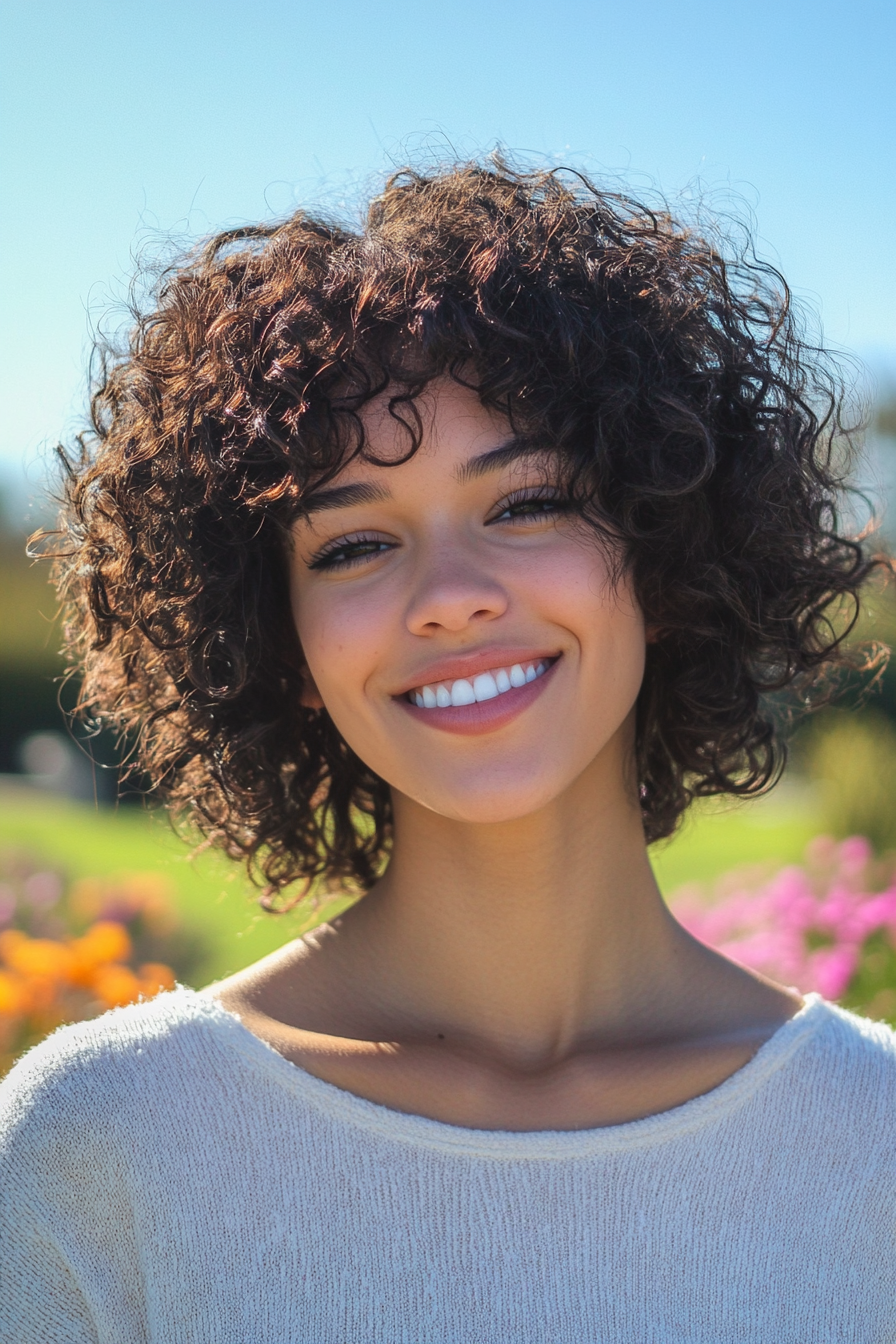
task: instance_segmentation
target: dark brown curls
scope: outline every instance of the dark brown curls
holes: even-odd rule
[[[149,309],[137,315],[127,351],[106,361],[92,400],[92,429],[69,459],[64,556],[56,560],[70,656],[81,677],[81,712],[116,726],[158,794],[231,855],[248,859],[274,891],[319,880],[365,890],[387,862],[391,822],[389,787],[352,753],[325,712],[302,707],[302,656],[288,610],[284,535],[305,490],[330,478],[350,454],[366,451],[358,410],[385,390],[413,453],[421,436],[415,399],[435,376],[455,376],[523,433],[558,453],[584,516],[622,540],[638,599],[655,631],[638,708],[637,753],[647,839],[668,835],[695,795],[757,793],[776,777],[782,751],[767,704],[767,693],[798,683],[804,698],[840,645],[829,613],[856,598],[871,562],[838,528],[839,392],[820,355],[802,344],[780,275],[746,255],[724,260],[717,247],[667,217],[561,171],[526,173],[500,163],[396,175],[372,204],[360,234],[299,213],[282,224],[226,232],[163,275]]]

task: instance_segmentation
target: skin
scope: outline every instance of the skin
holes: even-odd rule
[[[359,487],[296,522],[290,561],[293,615],[309,669],[307,703],[325,707],[351,748],[391,785],[395,817],[395,849],[384,879],[342,917],[207,991],[288,1059],[327,1082],[392,1108],[468,1127],[514,1130],[577,1129],[621,1123],[666,1110],[719,1086],[802,1006],[799,996],[740,967],[693,940],[672,918],[656,886],[645,847],[634,766],[634,712],[650,632],[616,557],[559,504],[550,456],[494,454],[511,440],[510,426],[466,389],[442,379],[420,400],[425,432],[420,452],[399,467],[350,462],[332,485]],[[516,711],[462,733],[447,731],[409,704],[406,693],[443,668],[505,665],[507,651],[555,661]],[[381,400],[362,414],[376,456],[400,455],[404,443]]]

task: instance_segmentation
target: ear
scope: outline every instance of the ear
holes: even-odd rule
[[[647,645],[658,643],[664,632],[664,628],[660,625],[655,623],[648,623],[645,628],[645,636]]]
[[[324,703],[313,677],[306,665],[302,669],[301,673],[302,679],[302,689],[300,697],[300,702],[305,708],[319,710],[324,708]]]

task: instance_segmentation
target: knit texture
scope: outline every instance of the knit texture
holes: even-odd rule
[[[25,1056],[0,1089],[0,1340],[5,1344],[501,1344],[877,1344],[896,1339],[896,1038],[889,1029],[842,1012],[815,996],[736,1074],[708,1094],[655,1117],[588,1131],[521,1133],[472,1130],[395,1112],[325,1084],[282,1058],[216,1004],[184,988],[60,1031]]]

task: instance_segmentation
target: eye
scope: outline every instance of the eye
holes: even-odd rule
[[[338,539],[328,544],[315,554],[308,563],[308,568],[312,570],[325,570],[344,569],[365,563],[369,559],[393,548],[392,544],[373,536],[355,536]]]
[[[531,521],[541,521],[568,511],[569,502],[558,488],[535,487],[515,491],[498,504],[487,523],[525,523]]]

